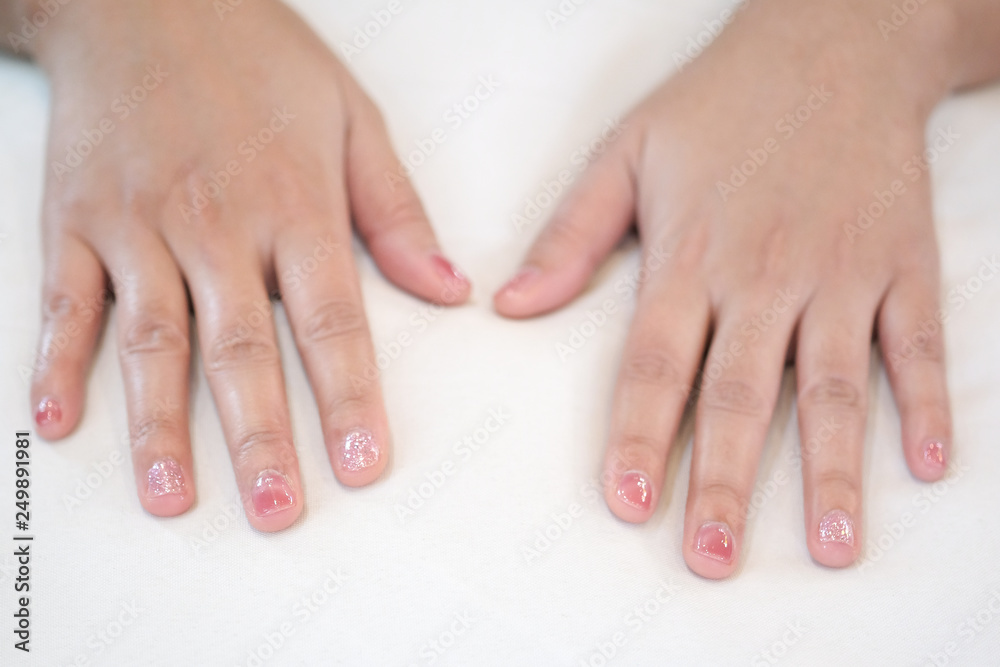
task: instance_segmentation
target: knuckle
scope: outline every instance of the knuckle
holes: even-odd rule
[[[268,335],[258,330],[237,326],[224,331],[210,345],[206,355],[206,374],[216,374],[239,366],[277,364],[279,356],[275,341]]]
[[[185,355],[189,354],[189,343],[187,334],[177,324],[157,315],[142,316],[125,331],[121,344],[121,354],[124,359],[130,359],[152,355],[164,354]]]
[[[627,360],[624,365],[622,371],[626,380],[639,383],[663,386],[680,385],[680,374],[676,364],[671,356],[661,351],[645,350],[637,353]]]
[[[308,344],[314,344],[330,340],[358,338],[367,334],[367,325],[364,313],[360,304],[346,299],[329,300],[317,308],[304,320],[302,331],[303,341]]]
[[[820,406],[831,406],[858,409],[863,407],[864,395],[861,389],[854,383],[836,376],[827,376],[809,384],[800,392],[799,401],[803,407]]]
[[[759,391],[750,383],[740,380],[721,380],[708,383],[702,387],[700,396],[701,406],[706,409],[735,413],[752,417],[766,417],[766,402]]]
[[[743,523],[742,518],[746,516],[747,500],[731,481],[714,479],[707,481],[699,487],[699,494],[703,501],[724,508],[727,522],[733,528]]]
[[[282,464],[289,464],[294,457],[290,455],[290,439],[286,429],[282,429],[276,425],[266,425],[244,430],[234,439],[232,457],[235,465],[239,467],[256,463],[260,458],[269,459],[277,458]]]
[[[817,492],[825,496],[835,496],[839,505],[848,505],[843,509],[852,509],[858,506],[858,501],[860,497],[860,488],[857,478],[847,471],[833,469],[821,472],[816,475],[815,482]]]
[[[615,450],[614,458],[625,467],[622,471],[629,468],[640,467],[648,473],[652,473],[661,468],[665,463],[668,443],[645,434],[637,433],[625,433],[618,440],[618,444]]]
[[[152,414],[141,416],[133,423],[130,429],[130,445],[132,449],[139,449],[145,447],[150,441],[165,436],[174,440],[178,440],[182,433],[181,424],[176,416],[162,414],[156,412]]]

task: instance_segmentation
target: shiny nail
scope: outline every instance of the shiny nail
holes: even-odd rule
[[[695,537],[694,550],[709,558],[728,564],[732,562],[733,556],[733,537],[730,529],[727,524],[720,522],[706,522],[699,529]]]
[[[652,486],[648,478],[640,471],[628,471],[622,475],[618,485],[616,495],[623,502],[639,510],[648,510],[651,504]]]
[[[39,426],[43,426],[60,421],[62,416],[61,409],[58,403],[50,397],[46,397],[41,400],[36,408],[35,417],[36,422]]]
[[[252,490],[252,502],[255,514],[262,517],[282,511],[291,507],[294,503],[291,487],[286,477],[280,472],[273,470],[264,470],[258,475]]]
[[[923,449],[923,459],[928,466],[942,469],[946,467],[946,457],[943,443],[938,441],[934,441],[926,444]]]
[[[431,258],[434,265],[441,278],[448,282],[456,282],[464,284],[468,284],[469,280],[463,273],[441,254],[434,253]]]
[[[380,457],[380,450],[371,432],[363,429],[356,429],[347,435],[341,448],[340,455],[342,468],[351,472],[358,472],[376,464]]]
[[[829,511],[820,521],[818,529],[819,539],[820,543],[828,543],[833,542],[842,543],[850,546],[854,546],[854,525],[850,516],[844,511],[838,509]]]
[[[501,289],[502,292],[510,294],[517,294],[523,291],[531,285],[541,274],[540,268],[532,267],[524,267],[507,282]]]
[[[183,494],[185,488],[182,468],[174,459],[166,457],[156,461],[150,468],[147,474],[147,487],[148,495],[152,497],[174,494]]]

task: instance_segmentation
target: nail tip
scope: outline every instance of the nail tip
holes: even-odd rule
[[[728,565],[732,563],[734,555],[734,541],[731,529],[725,522],[708,521],[702,524],[695,536],[694,550],[701,555],[721,563]]]
[[[35,420],[37,425],[41,427],[51,424],[59,422],[62,416],[61,408],[58,402],[54,399],[50,397],[45,397],[37,404],[35,412]]]
[[[254,512],[258,517],[267,517],[288,510],[294,506],[295,500],[289,481],[283,473],[272,469],[267,469],[259,473],[254,485],[251,495]]]
[[[183,495],[185,488],[183,470],[179,463],[169,457],[165,457],[154,462],[147,473],[147,491],[149,496],[154,498],[171,495]]]
[[[640,471],[627,471],[620,478],[616,491],[616,497],[622,502],[638,510],[645,511],[650,508],[652,497],[652,485],[648,477]]]
[[[844,510],[834,509],[826,513],[821,519],[818,526],[818,538],[820,543],[825,544],[838,543],[853,547],[855,543],[855,529],[853,519]]]

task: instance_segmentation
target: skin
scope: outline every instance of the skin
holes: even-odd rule
[[[134,470],[140,502],[154,516],[184,513],[196,499],[188,418],[191,336],[196,334],[249,522],[265,532],[291,525],[302,511],[303,499],[269,297],[279,291],[316,398],[326,445],[336,477],[348,487],[374,482],[388,463],[390,436],[377,375],[373,380],[374,356],[351,249],[352,223],[382,272],[399,287],[436,303],[460,304],[469,296],[469,281],[448,267],[413,188],[403,180],[388,188],[385,174],[399,167],[378,110],[328,49],[292,11],[274,0],[245,3],[220,21],[211,4],[199,1],[101,0],[64,5],[25,49],[45,68],[52,85],[52,115],[46,164],[67,163],[67,151],[107,118],[115,125],[79,166],[66,173],[47,170],[42,219],[45,263],[43,327],[31,393],[33,406],[50,399],[59,405],[58,419],[41,419],[39,434],[54,441],[71,433],[83,411],[85,380],[111,289],[116,303],[115,330],[126,391]],[[376,464],[355,472],[345,468],[338,453],[347,434],[358,427],[370,431],[382,452]],[[268,469],[286,477],[292,504],[269,514],[258,513],[252,500],[255,480]],[[166,456],[182,465],[184,492],[154,496],[146,484],[149,467]],[[37,9],[26,3],[5,3],[0,18],[4,35]],[[145,100],[114,106],[115,98],[144,84]],[[211,180],[231,163],[239,167],[222,188],[210,189]],[[192,213],[199,193],[211,195]],[[149,66],[167,73],[150,75]]]
[[[682,549],[689,569],[707,578],[729,577],[738,566],[748,505],[787,358],[795,358],[804,491],[806,545],[816,563],[841,568],[854,562],[862,549],[862,468],[871,341],[876,332],[900,414],[903,454],[914,477],[930,483],[944,476],[952,435],[940,326],[930,327],[940,307],[938,254],[931,214],[930,180],[925,169],[905,170],[906,162],[924,153],[927,116],[949,91],[1000,76],[1000,7],[990,2],[926,2],[903,28],[884,39],[877,24],[893,12],[892,2],[773,0],[749,4],[706,52],[655,91],[626,117],[623,133],[584,175],[541,233],[516,276],[495,295],[495,310],[508,317],[530,317],[561,307],[581,292],[606,256],[635,222],[649,273],[642,283],[615,390],[604,474],[608,507],[624,521],[644,522],[654,513],[663,486],[666,462],[687,402],[696,401],[693,452]],[[731,563],[707,557],[695,549],[698,529],[707,522],[725,522],[734,537]],[[651,483],[648,509],[625,503],[616,491],[625,471],[640,471]],[[853,544],[820,540],[821,517],[834,510],[845,512],[855,526]],[[894,198],[867,229],[858,228],[859,208],[868,208],[888,191]],[[720,188],[755,153],[758,157],[740,187]],[[924,458],[925,446],[941,442],[943,462],[936,465]],[[807,121],[784,118],[809,104]],[[900,195],[890,190],[897,179],[905,188]]]

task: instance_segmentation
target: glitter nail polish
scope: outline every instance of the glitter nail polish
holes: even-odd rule
[[[173,458],[165,457],[154,462],[147,474],[147,490],[149,496],[156,497],[173,494],[183,494],[185,488],[182,467]]]
[[[728,525],[722,522],[706,522],[701,526],[696,534],[694,547],[695,551],[709,558],[728,564],[732,562],[734,543],[732,533]]]
[[[341,447],[340,458],[343,469],[352,472],[358,472],[376,464],[380,457],[380,451],[371,432],[364,429],[355,429],[347,435]]]
[[[621,476],[616,492],[617,497],[623,502],[639,510],[648,510],[651,504],[652,486],[648,478],[644,473],[637,471],[628,471]]]
[[[830,511],[821,518],[818,528],[819,541],[822,543],[832,543],[830,542],[842,543],[850,546],[854,546],[854,525],[850,516],[844,511],[838,509]]]

